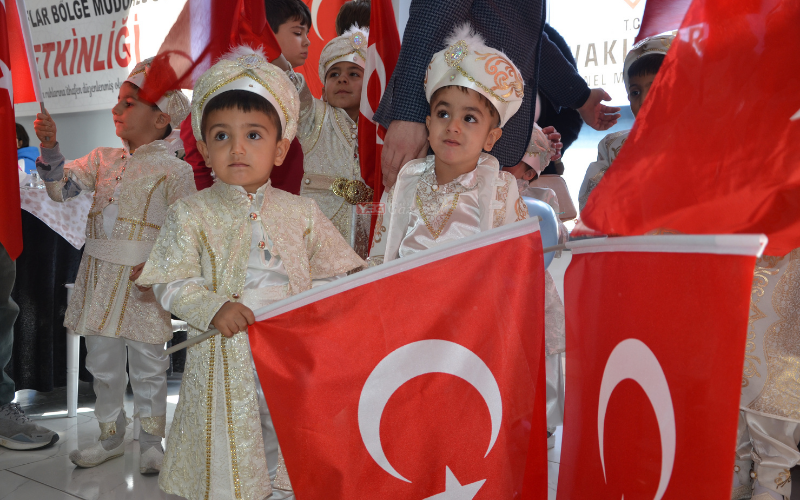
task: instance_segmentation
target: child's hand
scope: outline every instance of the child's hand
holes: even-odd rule
[[[145,263],[140,263],[139,265],[133,266],[130,273],[129,280],[134,282],[138,279],[142,272]],[[147,287],[136,285],[139,290],[143,292],[150,290],[151,287]]]
[[[543,132],[550,142],[551,149],[554,153],[552,157],[551,156],[551,161],[556,161],[562,157],[561,151],[563,147],[563,143],[561,141],[561,135],[553,126],[549,126],[542,129],[542,133]]]
[[[231,337],[235,334],[242,331],[246,331],[248,326],[254,324],[255,318],[253,311],[249,308],[238,302],[226,302],[219,310],[212,319],[211,323],[224,337]]]
[[[57,131],[55,122],[47,111],[45,109],[45,113],[38,113],[37,118],[34,122],[34,129],[38,138],[41,142],[42,146],[49,149],[55,147],[57,141],[56,136]]]

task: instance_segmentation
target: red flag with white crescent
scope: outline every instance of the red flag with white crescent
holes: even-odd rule
[[[730,499],[742,376],[754,266],[767,240],[759,235],[690,236],[672,235],[596,239],[570,243],[573,257],[565,276],[566,336],[566,384],[565,414],[557,499],[637,499],[674,500],[686,498],[687,490],[699,498]],[[698,457],[702,457],[702,478],[698,476]]]
[[[7,0],[0,7],[0,242],[13,261],[19,256],[22,250],[22,238],[19,184],[17,160],[16,135],[14,107],[14,82],[11,69],[12,61],[9,40],[9,25],[14,22],[14,18],[6,7],[15,1]]]
[[[358,129],[358,144],[362,178],[374,191],[372,205],[363,205],[359,208],[372,214],[372,222],[370,226],[370,241],[371,243],[380,200],[383,193],[383,186],[381,168],[381,152],[386,129],[372,120],[398,60],[401,45],[391,0],[373,0],[371,4],[370,19],[370,30],[366,65],[364,75]]]
[[[679,28],[692,0],[647,0],[642,18],[641,25],[635,41],[638,42],[644,38],[675,30]]]
[[[544,499],[547,493],[544,351],[544,266],[537,220],[527,220],[451,243],[370,269],[301,294],[256,313],[257,322],[248,329],[251,348],[295,494],[305,500],[390,498],[440,500]]]
[[[800,37],[797,32],[800,4],[797,0],[778,0],[762,3],[740,0],[694,0],[651,88],[625,144],[580,214],[584,225],[606,234],[634,236],[661,229],[690,234],[763,233],[769,237],[767,255],[783,255],[800,246],[800,95],[796,88],[800,77],[800,64],[794,64],[800,52]],[[702,123],[702,133],[685,133],[688,123]]]

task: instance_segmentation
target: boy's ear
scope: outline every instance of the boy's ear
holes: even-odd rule
[[[156,129],[161,130],[165,129],[170,123],[171,119],[169,115],[163,112],[159,112],[158,116],[155,122]]]
[[[327,99],[325,85],[323,85],[322,88],[321,94],[321,98],[323,102],[327,102]]]
[[[277,146],[275,152],[275,158],[273,163],[276,167],[282,165],[285,160],[287,154],[291,143],[288,139],[283,138],[277,142]]]
[[[530,181],[536,178],[537,177],[537,173],[536,172],[533,168],[530,168],[524,172],[522,176],[522,180]]]
[[[196,143],[198,151],[200,152],[206,164],[206,166],[211,167],[210,163],[209,165],[209,161],[208,148],[206,142],[203,140],[201,140]]]
[[[495,143],[499,140],[502,135],[502,130],[500,127],[496,127],[490,130],[483,147],[483,151],[489,152],[491,151]]]
[[[431,117],[429,114],[427,117],[426,115],[425,123],[428,134],[430,134],[430,127]]]

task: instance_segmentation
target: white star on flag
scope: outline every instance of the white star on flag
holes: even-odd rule
[[[426,500],[472,500],[485,482],[485,479],[466,485],[462,486],[456,478],[450,469],[446,465],[446,484],[445,491],[436,495],[423,499]]]

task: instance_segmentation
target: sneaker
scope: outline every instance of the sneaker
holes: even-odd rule
[[[10,403],[0,407],[0,446],[15,450],[28,450],[40,448],[53,444],[58,441],[59,437],[57,433],[36,424],[27,417],[18,403]]]
[[[156,474],[160,472],[163,463],[164,453],[160,446],[150,446],[145,452],[140,454],[140,464],[139,466],[141,474]]]

